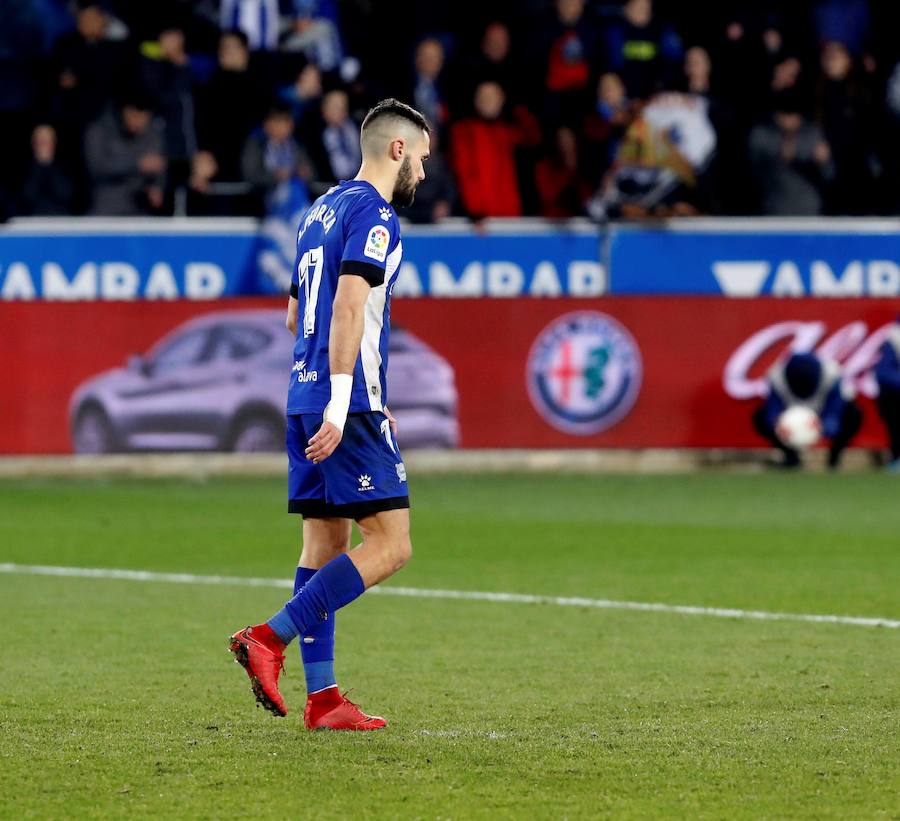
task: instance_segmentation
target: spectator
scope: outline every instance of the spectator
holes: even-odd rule
[[[813,24],[818,44],[838,41],[842,42],[851,54],[860,57],[869,46],[871,27],[871,15],[868,0],[817,0],[813,9]]]
[[[535,172],[537,189],[540,195],[542,217],[560,219],[583,215],[585,210],[585,204],[593,191],[581,173],[578,152],[578,142],[575,134],[570,128],[562,127],[556,131],[553,153],[538,162]]]
[[[875,375],[878,385],[879,392],[877,401],[879,413],[886,428],[888,435],[891,458],[889,469],[900,474],[900,316],[898,316],[880,350],[880,356],[875,368]]]
[[[158,212],[163,203],[163,188],[166,165],[162,124],[154,120],[149,105],[138,99],[130,99],[116,112],[108,112],[88,127],[85,140],[85,161],[92,184],[92,214],[112,216],[133,216]]]
[[[723,132],[735,128],[733,112],[722,99],[720,95],[713,90],[712,81],[712,63],[709,52],[701,46],[695,45],[686,50],[683,66],[686,91],[691,95],[705,101],[710,118],[721,140]]]
[[[361,155],[359,139],[359,126],[349,117],[349,102],[347,92],[338,89],[327,92],[322,101],[321,110],[323,128],[320,133],[321,150],[317,169],[320,175],[331,181],[350,179],[357,173],[361,162]]]
[[[551,123],[569,123],[584,109],[592,75],[595,69],[594,57],[598,52],[598,32],[586,13],[584,0],[555,0],[553,13],[541,28],[541,42],[538,47],[544,69],[543,76],[534,80],[546,90],[544,113]]]
[[[281,23],[279,0],[221,0],[220,15],[220,24],[223,31],[240,31],[245,35],[248,48],[253,51],[275,51],[278,47]]]
[[[191,158],[190,173],[187,182],[185,209],[188,216],[223,216],[232,214],[236,211],[233,198],[217,196],[215,192],[215,185],[214,180],[219,170],[214,156],[210,151],[200,150]],[[248,203],[248,212],[256,203]]]
[[[878,156],[884,166],[880,182],[883,187],[886,203],[887,213],[895,214],[900,212],[900,157],[895,149],[900,139],[900,62],[896,62],[889,74],[886,85],[884,102],[885,116],[878,121],[879,129],[878,138],[879,151]]]
[[[152,42],[165,27],[182,29],[194,55],[214,54],[221,31],[220,25],[220,0],[153,0],[149,2],[136,2],[132,0],[104,0],[105,4],[112,7],[117,15],[128,26],[134,43]]]
[[[338,17],[336,5],[333,0],[292,0],[293,18],[291,24],[291,31],[282,44],[283,50],[291,52],[302,52],[306,58],[323,72],[334,72],[340,67],[343,57],[343,49],[338,26]]]
[[[624,85],[618,75],[611,73],[604,73],[597,82],[597,94],[594,108],[584,120],[581,130],[585,150],[582,153],[582,160],[587,178],[595,188],[599,185],[602,177],[613,162],[621,140],[632,120],[632,108],[626,94]]]
[[[834,167],[830,149],[820,128],[803,117],[795,97],[789,93],[777,97],[775,111],[771,122],[756,126],[751,132],[749,140],[749,157],[751,167],[760,187],[762,214],[776,216],[799,215],[815,216],[822,213],[824,186],[834,178]]]
[[[759,21],[759,27],[766,62],[771,67],[790,58],[796,58],[800,64],[808,63],[818,48],[818,44],[810,40],[808,25],[801,14],[783,13],[783,3],[772,2],[758,10],[756,16]]]
[[[833,41],[825,44],[821,56],[821,74],[817,90],[818,119],[831,150],[835,168],[835,175],[829,193],[829,212],[836,214],[863,214],[872,205],[873,187],[871,168],[874,151],[871,136],[874,132],[869,99],[862,84],[854,74],[852,57],[843,43]]]
[[[298,179],[307,182],[312,176],[311,164],[305,151],[293,138],[294,123],[289,106],[277,103],[268,112],[261,128],[252,133],[248,139],[243,152],[242,163],[244,179],[254,187],[259,207],[258,214],[262,215],[267,204],[271,202],[276,189]]]
[[[462,100],[452,100],[451,107],[461,108],[468,105],[475,87],[481,82],[491,81],[497,83],[505,92],[510,103],[515,105],[523,101],[521,72],[516,65],[513,56],[510,30],[504,22],[494,21],[485,28],[476,54],[463,57],[459,72],[465,81],[455,84],[463,96]]]
[[[68,138],[79,142],[83,126],[100,116],[113,98],[133,85],[135,61],[122,36],[122,32],[111,31],[112,23],[100,3],[87,0],[79,6],[76,22],[76,31],[62,36],[57,43],[54,58],[56,70],[57,102],[60,117],[73,126]]]
[[[86,126],[101,116],[110,106],[112,100],[127,94],[134,84],[136,59],[123,38],[124,27],[109,16],[97,0],[82,0],[77,7],[76,30],[59,37],[49,63],[52,91],[48,105],[59,136],[58,154],[62,166],[74,170],[76,190],[76,211],[81,214],[89,205],[89,181],[83,158],[83,146]]]
[[[633,98],[645,98],[664,87],[670,86],[678,71],[682,58],[682,46],[679,38],[673,29],[659,22],[654,16],[652,0],[626,0],[622,10],[622,19],[608,27],[605,35],[607,64],[608,69],[619,74],[625,85],[628,95]]]
[[[769,393],[763,404],[754,412],[753,423],[757,432],[784,454],[783,467],[795,468],[801,465],[800,454],[780,440],[777,430],[777,420],[781,413],[791,406],[800,405],[810,408],[820,417],[823,436],[831,441],[827,465],[832,469],[838,468],[843,451],[861,428],[862,413],[854,401],[853,391],[842,383],[840,367],[811,353],[795,353],[786,361],[776,363],[768,374]]]
[[[452,173],[441,149],[441,138],[439,132],[431,131],[430,154],[426,164],[426,177],[417,189],[413,203],[405,209],[404,215],[411,221],[417,223],[435,223],[452,215],[456,207],[457,195],[456,188]]]
[[[900,62],[897,62],[893,68],[888,78],[886,89],[886,103],[888,112],[896,121],[900,122]]]
[[[747,144],[746,132],[735,109],[713,85],[713,67],[709,52],[701,46],[696,45],[686,50],[684,62],[685,85],[688,92],[705,102],[709,119],[715,131],[717,141],[716,156],[711,160],[712,165],[701,181],[706,194],[706,204],[710,211],[721,213],[744,213],[747,209],[745,202],[748,190],[753,190],[753,181],[748,172],[746,160]]]
[[[307,118],[311,111],[318,110],[321,102],[322,92],[322,76],[318,67],[313,63],[307,63],[298,74],[293,84],[282,88],[279,95],[280,99],[290,106],[294,122],[299,124]]]
[[[166,28],[160,32],[157,43],[144,43],[141,70],[142,85],[149,95],[155,111],[162,119],[165,127],[165,146],[169,164],[169,183],[173,186],[182,184],[187,177],[191,158],[197,152],[197,140],[194,121],[195,113],[192,83],[193,79],[185,44],[184,32],[178,28]]]
[[[218,171],[216,181],[232,182],[241,180],[241,155],[248,135],[261,120],[267,102],[265,92],[250,66],[250,55],[246,37],[243,33],[234,31],[223,33],[218,46],[218,66],[208,86],[198,93],[198,144],[200,149],[208,151],[213,155]]]
[[[414,73],[411,93],[412,105],[424,115],[433,128],[438,130],[446,124],[448,117],[448,110],[441,87],[441,74],[443,70],[445,58],[444,49],[440,41],[434,38],[429,38],[422,41],[416,49],[414,61]]]
[[[656,95],[634,118],[621,142],[614,162],[597,197],[590,203],[589,210],[598,219],[621,215],[628,218],[683,216],[696,215],[702,192],[698,184],[715,151],[716,137],[705,108],[691,95],[673,92]]]
[[[43,44],[43,35],[40,19],[28,0],[11,0],[4,5],[2,24],[0,28],[0,220],[6,219],[12,212],[23,178],[22,173],[28,166],[28,141],[37,100],[37,67]]]
[[[751,25],[748,13],[738,12],[727,16],[720,39],[711,43],[716,63],[716,89],[723,99],[731,103],[739,126],[743,132],[741,156],[746,153],[746,136],[753,124],[759,121],[768,111],[770,70],[769,57],[759,33]]]
[[[23,186],[21,214],[33,216],[63,216],[71,214],[74,205],[75,193],[73,182],[57,161],[57,136],[53,126],[41,124],[34,129],[31,142],[33,155],[30,171]]]
[[[770,85],[770,89],[773,95],[778,95],[787,92],[795,92],[802,93],[801,82],[803,67],[799,58],[792,54],[779,54],[773,64]]]
[[[31,5],[39,20],[44,37],[44,52],[50,52],[60,36],[69,32],[75,28],[75,23],[71,11],[69,0],[31,0]]]
[[[275,98],[291,104],[298,141],[314,155],[323,177],[333,176],[332,161],[349,169],[357,151],[343,139],[346,129],[322,121],[322,89],[339,87],[349,95],[348,110],[355,113],[398,89],[377,86],[375,77],[403,76],[410,42],[416,43],[415,76],[406,94],[447,136],[462,114],[470,124],[484,118],[467,116],[478,84],[497,83],[511,108],[526,99],[540,117],[552,158],[519,142],[513,154],[521,213],[544,212],[535,170],[542,159],[542,178],[568,154],[558,152],[558,127],[575,130],[583,176],[599,184],[638,108],[661,88],[683,90],[705,101],[719,140],[713,165],[689,183],[678,175],[676,155],[647,128],[633,130],[630,155],[656,158],[639,173],[656,178],[659,155],[693,208],[716,213],[746,213],[749,190],[758,182],[767,190],[767,213],[856,213],[900,210],[900,161],[894,148],[900,129],[900,68],[885,71],[889,117],[880,117],[884,100],[873,103],[877,67],[894,67],[897,59],[890,33],[897,14],[885,2],[874,6],[867,0],[803,0],[802,11],[771,0],[728,2],[700,15],[691,4],[665,4],[679,31],[661,22],[651,0],[604,4],[591,0],[547,0],[461,5],[402,3],[390,16],[370,0],[354,0],[339,13],[339,0],[15,0],[3,0],[0,58],[0,220],[18,204],[30,163],[29,140],[35,122],[52,120],[58,132],[57,162],[74,177],[76,213],[86,207],[87,182],[83,160],[84,130],[116,100],[142,88],[165,123],[167,179],[179,192],[181,183],[217,213],[227,197],[236,204],[243,188],[241,155],[247,139]],[[816,130],[809,122],[790,134],[767,122],[785,97],[820,126],[833,160],[816,140],[812,161],[804,155],[805,138]],[[773,129],[784,154],[761,175],[746,161],[751,132],[757,162]],[[394,48],[378,49],[376,32],[389,27]],[[663,213],[673,204],[666,197],[646,212]],[[615,18],[602,29],[597,23],[615,7]],[[682,34],[693,44],[681,61]],[[476,36],[468,49],[468,29]]]
[[[451,166],[455,171],[462,205],[468,215],[474,219],[504,216],[522,216],[521,195],[514,158],[515,150],[522,145],[536,145],[540,140],[540,130],[534,118],[522,107],[515,109],[512,122],[502,117],[506,97],[500,86],[492,82],[484,82],[476,88],[474,98],[475,116],[458,121],[451,129]]]

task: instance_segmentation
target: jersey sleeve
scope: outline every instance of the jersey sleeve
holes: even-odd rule
[[[289,292],[290,296],[295,299],[299,299],[299,265],[300,257],[299,252],[295,256],[295,260],[292,272],[291,281]]]
[[[348,221],[347,232],[339,275],[356,275],[366,280],[373,288],[384,283],[388,255],[393,251],[399,241],[399,233],[392,209],[379,204],[377,200],[367,200],[358,207]]]
[[[295,299],[299,299],[299,265],[301,257],[300,248],[300,239],[301,233],[296,233],[295,253],[293,266],[291,276],[291,281],[289,291],[290,296]],[[310,209],[307,209],[299,223],[302,228],[307,215]]]

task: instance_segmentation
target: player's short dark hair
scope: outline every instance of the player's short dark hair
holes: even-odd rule
[[[381,101],[369,110],[362,124],[361,130],[363,134],[377,121],[383,118],[392,117],[400,118],[409,122],[421,129],[430,132],[428,121],[420,112],[408,105],[394,98],[388,98]]]

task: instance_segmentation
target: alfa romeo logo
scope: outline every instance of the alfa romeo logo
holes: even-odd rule
[[[631,334],[612,317],[598,312],[585,311],[563,315],[544,329],[533,344],[528,360],[526,377],[531,400],[540,415],[555,428],[576,435],[590,435],[609,428],[626,416],[633,406],[640,391],[642,372],[640,352]]]

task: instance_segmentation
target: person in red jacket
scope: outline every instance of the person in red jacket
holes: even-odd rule
[[[585,211],[585,205],[593,192],[591,186],[581,173],[577,137],[571,129],[564,127],[557,129],[552,153],[542,158],[537,164],[535,170],[536,185],[540,197],[542,217],[553,219],[561,219],[583,215]]]
[[[483,82],[477,86],[474,96],[475,115],[457,122],[451,129],[451,164],[456,176],[462,208],[473,219],[492,217],[515,217],[523,215],[515,155],[517,147],[538,145],[541,137],[537,120],[525,109],[517,106],[510,121],[502,117],[506,96],[500,85],[494,82]]]

